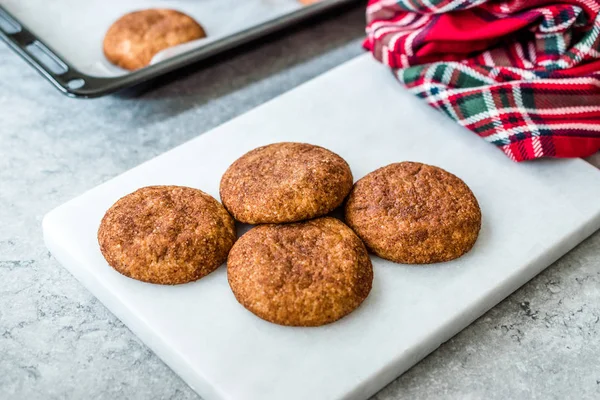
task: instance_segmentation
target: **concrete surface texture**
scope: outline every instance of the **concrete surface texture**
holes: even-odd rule
[[[363,14],[359,8],[285,32],[285,37],[251,47],[203,68],[189,69],[176,80],[164,80],[152,90],[133,97],[115,96],[86,101],[63,97],[6,47],[0,43],[0,399],[195,399],[199,397],[51,257],[44,246],[41,234],[41,219],[47,211],[122,172],[220,124],[361,53]],[[595,234],[375,396],[374,400],[410,399],[570,399],[600,398],[600,233]]]

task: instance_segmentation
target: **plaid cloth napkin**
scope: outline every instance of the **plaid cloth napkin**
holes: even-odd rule
[[[600,151],[600,0],[370,0],[367,9],[367,38],[364,43],[377,59],[393,68],[399,80],[415,94],[459,123],[500,148],[513,160],[520,161],[543,157],[584,157]]]

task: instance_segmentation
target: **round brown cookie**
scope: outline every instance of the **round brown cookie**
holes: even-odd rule
[[[111,26],[105,36],[103,47],[106,58],[113,64],[129,70],[135,70],[147,66],[155,55],[164,49],[198,39],[206,37],[204,29],[192,18],[178,11],[166,9],[148,9],[127,14],[122,17]]]
[[[469,188],[462,180],[438,167],[412,162],[403,162],[386,166],[367,175],[356,183],[348,199],[345,209],[346,221],[372,252],[383,258],[400,263],[413,264],[422,264],[448,261],[459,257],[469,251],[477,239],[481,224],[481,213],[477,200]]]
[[[229,251],[236,240],[236,233],[234,220],[217,200],[200,190],[176,186],[152,186],[142,188],[118,200],[106,213],[101,222],[98,232],[98,240],[101,251],[108,263],[116,270],[122,274],[141,281],[160,284],[179,284],[194,281],[208,274],[225,262]]]
[[[247,309],[262,319],[281,325],[296,326],[319,326],[336,321],[356,309],[368,295],[372,287],[373,271],[370,259],[362,241],[342,222],[334,218],[326,217],[304,222],[280,225],[263,225],[253,228],[239,239],[230,252],[227,265],[228,281],[237,300]]]
[[[260,147],[247,153],[233,163],[223,175],[220,186],[220,195],[225,207],[239,221],[251,224],[295,222],[325,215],[341,205],[352,187],[353,181],[351,170],[346,161],[336,154],[324,148],[310,144],[285,142]]]

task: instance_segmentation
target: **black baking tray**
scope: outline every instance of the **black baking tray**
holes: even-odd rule
[[[0,38],[5,42],[19,55],[62,93],[70,97],[79,98],[95,98],[133,87],[173,71],[240,46],[317,15],[357,1],[358,0],[323,0],[323,1],[294,11],[275,20],[269,21],[239,32],[144,68],[121,76],[111,77],[97,77],[80,72],[75,68],[56,51],[44,43],[44,39],[36,35],[3,7],[0,4]]]

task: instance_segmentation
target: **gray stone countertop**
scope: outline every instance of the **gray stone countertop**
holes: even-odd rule
[[[0,399],[197,399],[195,393],[164,364],[75,279],[50,256],[42,241],[41,218],[51,209],[122,172],[196,136],[362,53],[360,46],[363,26],[362,10],[357,9],[287,32],[285,36],[247,49],[213,65],[190,72],[175,81],[168,81],[137,97],[112,96],[94,100],[74,100],[62,96],[6,47],[0,43]],[[373,399],[567,399],[600,398],[600,233],[595,234],[376,395]]]

